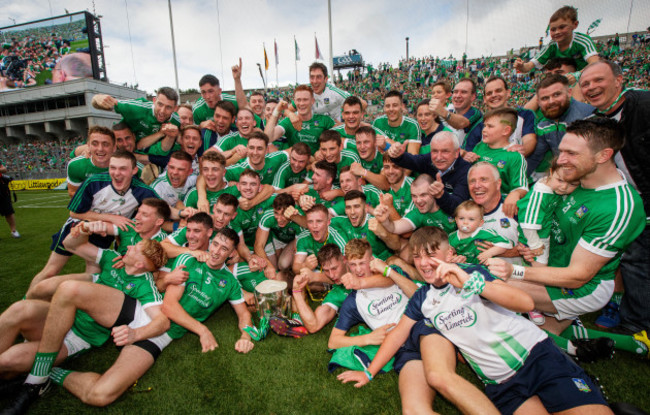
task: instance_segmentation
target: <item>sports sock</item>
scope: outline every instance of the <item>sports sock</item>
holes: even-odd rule
[[[610,302],[614,303],[618,306],[620,307],[621,302],[623,294],[623,292],[614,292],[610,300]]]
[[[47,380],[57,356],[59,352],[55,352],[51,353],[37,353],[30,373],[26,379],[24,383],[38,384],[45,383]]]
[[[60,368],[56,367],[53,367],[51,372],[49,376],[56,385],[62,386],[65,379],[69,374],[73,372],[73,371]]]
[[[574,356],[576,355],[576,347],[571,343],[569,339],[554,334],[546,330],[544,330],[547,334],[554,342],[558,347],[568,353],[569,355]]]
[[[584,339],[604,337],[614,340],[616,349],[622,350],[637,354],[644,355],[648,354],[648,347],[643,343],[634,339],[632,335],[625,335],[617,334],[576,326],[570,326],[561,333],[561,337],[569,339],[573,338]]]

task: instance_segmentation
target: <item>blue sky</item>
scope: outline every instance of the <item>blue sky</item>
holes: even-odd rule
[[[410,56],[461,56],[465,47],[467,5],[469,1],[468,53],[470,57],[502,54],[514,47],[538,45],[539,36],[543,36],[550,16],[554,10],[568,3],[579,8],[580,31],[585,31],[591,22],[599,18],[604,19],[594,35],[626,31],[631,6],[630,30],[643,30],[650,22],[650,0],[577,0],[569,3],[565,0],[531,1],[512,0],[401,0],[332,0],[333,53],[338,56],[354,48],[376,66],[383,61],[395,64],[405,55],[405,37],[410,37]],[[246,88],[263,86],[256,63],[263,63],[262,43],[265,43],[270,62],[268,82],[275,85],[276,74],[272,43],[277,40],[279,52],[278,80],[281,85],[295,82],[294,47],[293,38],[295,34],[303,58],[298,63],[298,82],[308,82],[307,68],[314,59],[314,33],[316,33],[322,53],[329,59],[327,0],[172,0],[180,88],[198,87],[198,80],[203,74],[213,73],[222,81],[223,89],[231,89],[233,85],[230,68],[241,56],[243,60],[243,83]],[[162,0],[94,0],[94,10],[101,16],[108,76],[115,83],[138,83],[140,88],[150,92],[163,85],[174,86],[174,78],[169,17],[167,2]],[[72,12],[93,9],[92,0],[0,0],[0,26],[12,25],[12,19],[22,22],[65,14],[64,8]]]

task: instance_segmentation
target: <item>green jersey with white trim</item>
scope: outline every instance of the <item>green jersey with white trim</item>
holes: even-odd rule
[[[407,144],[412,142],[415,143],[420,143],[421,130],[416,120],[406,116],[402,116],[402,120],[399,126],[393,127],[389,125],[386,115],[383,115],[374,120],[373,126],[383,131],[387,137],[394,141]]]
[[[557,42],[553,41],[541,49],[537,56],[531,60],[537,69],[541,70],[548,61],[553,58],[573,58],[576,62],[577,71],[581,71],[587,64],[587,59],[598,54],[594,42],[588,35],[577,32],[573,32],[573,37],[570,46],[564,51],[560,50]]]
[[[318,114],[314,114],[310,120],[302,122],[302,128],[299,132],[294,128],[289,117],[285,118],[278,123],[278,126],[284,130],[284,135],[287,139],[287,146],[290,147],[299,142],[307,144],[310,148],[313,155],[319,149],[319,144],[318,140],[322,132],[335,126],[335,122],[330,116]]]
[[[114,288],[135,299],[145,308],[162,304],[162,296],[158,291],[151,273],[145,273],[137,275],[130,275],[126,273],[125,268],[119,269],[113,268],[115,258],[120,255],[117,251],[98,249],[96,261],[101,269],[101,273],[93,275],[95,283]],[[86,313],[81,310],[77,310],[72,328],[73,332],[93,346],[98,347],[104,344],[110,338],[111,329],[102,326]]]
[[[365,194],[366,198],[366,204],[374,208],[380,203],[380,199],[381,191],[374,186],[370,184],[366,185],[363,185],[361,191]],[[345,204],[343,199],[343,203],[337,203],[333,206],[333,210],[335,211],[338,216],[345,216]]]
[[[497,167],[502,181],[501,188],[501,193],[505,195],[509,194],[512,190],[519,189],[528,189],[528,182],[526,173],[527,167],[526,161],[522,154],[516,151],[509,151],[504,148],[490,148],[488,145],[481,141],[474,147],[473,152],[480,156],[480,161],[485,161]]]
[[[261,183],[264,184],[272,185],[276,174],[284,163],[288,162],[288,154],[284,150],[265,155],[264,165],[260,170],[255,169],[250,165],[249,158],[247,158],[227,168],[225,176],[226,180],[231,181],[238,181],[242,172],[248,168],[253,170],[260,174],[261,178]]]
[[[218,148],[222,152],[228,151],[234,149],[236,146],[241,145],[246,146],[248,143],[248,139],[244,138],[237,132],[233,132],[228,134],[221,138],[214,147]]]
[[[185,265],[185,271],[189,273],[188,279],[183,285],[185,289],[179,303],[188,314],[198,321],[203,322],[221,305],[228,300],[233,306],[244,302],[243,294],[239,283],[224,263],[220,269],[212,269],[205,263],[200,262],[190,255],[181,253],[176,262],[176,266]],[[172,321],[167,334],[173,339],[181,338],[188,330]]]
[[[392,255],[391,251],[381,239],[368,229],[368,223],[372,216],[367,214],[361,226],[357,227],[353,226],[348,217],[344,216],[335,217],[331,219],[331,226],[339,231],[340,234],[345,238],[347,242],[353,239],[365,239],[371,245],[373,256],[385,261]]]
[[[296,184],[303,183],[308,174],[307,168],[297,173],[294,173],[290,165],[290,162],[287,161],[280,166],[275,175],[272,185],[276,190],[283,189],[292,185]]]
[[[412,201],[411,194],[411,186],[414,179],[411,177],[404,177],[404,178],[400,187],[396,192],[391,187],[388,192],[383,193],[390,193],[393,197],[393,202],[394,206],[397,211],[402,217],[410,210],[414,209],[414,205]]]
[[[533,187],[522,199],[517,202],[519,225],[522,229],[528,229],[537,231],[538,236],[541,240],[550,236],[553,213],[558,205],[562,201],[563,197],[554,193],[550,187],[538,180]]]
[[[457,228],[453,217],[449,216],[440,209],[439,209],[434,212],[421,213],[417,208],[413,208],[404,215],[403,219],[408,220],[414,227],[414,229],[418,229],[424,226],[433,226],[438,227],[443,230],[448,234],[452,232]]]
[[[321,242],[315,241],[311,234],[308,230],[303,232],[298,236],[296,244],[296,254],[303,254],[307,256],[312,255],[317,255],[319,250],[327,243],[334,243],[339,247],[342,253],[344,253],[346,242],[345,238],[333,227],[329,225],[328,229],[328,233],[325,241]]]
[[[133,246],[144,239],[136,232],[134,228],[129,227],[128,226],[126,232],[113,224],[114,231],[116,238],[119,242],[118,246],[116,250],[121,255],[125,255],[129,246]],[[168,234],[160,228],[159,231],[149,239],[154,240],[160,242],[167,238]]]
[[[485,241],[493,243],[494,246],[510,249],[514,246],[509,240],[499,235],[493,230],[489,230],[478,228],[471,236],[461,239],[459,238],[458,231],[453,232],[449,234],[449,244],[455,249],[457,254],[465,256],[467,263],[478,264],[479,262],[477,258],[481,252],[478,248],[477,243]]]
[[[552,267],[567,267],[570,263],[572,255],[577,245],[596,255],[610,259],[589,282],[577,289],[563,289],[552,287],[546,287],[552,299],[583,297],[593,292],[601,281],[613,280],[622,254],[630,243],[635,240],[645,227],[646,218],[641,197],[623,178],[621,181],[593,189],[579,187],[557,206],[554,213],[558,221],[553,224],[548,265]]]
[[[338,214],[337,212],[340,211],[340,207],[343,206],[343,213],[345,204],[344,202],[344,198],[339,196],[331,200],[326,200],[322,198],[317,191],[312,188],[314,187],[310,185],[308,191],[304,194],[315,198],[315,203],[319,203],[323,205],[330,210],[330,212]]]
[[[154,115],[154,106],[153,102],[149,101],[145,98],[130,100],[119,100],[114,108],[116,113],[122,115],[122,121],[126,123],[136,137],[136,142],[147,136],[151,135],[159,131],[163,123],[170,123],[180,127],[180,119],[177,113],[173,113],[170,119],[162,123],[158,121]]]
[[[343,167],[349,166],[356,162],[356,163],[360,163],[361,160],[356,152],[349,150],[341,150],[340,156],[340,160],[337,164],[336,162],[337,172],[333,182],[333,186],[339,186],[340,182],[339,177],[340,177],[340,173]],[[307,175],[307,181],[312,182],[313,171],[310,171]]]
[[[269,232],[269,238],[266,243],[271,243],[271,237],[285,243],[288,243],[292,241],[305,230],[293,221],[289,221],[287,225],[283,227],[280,227],[275,217],[273,208],[272,207],[264,213],[259,222],[259,228]]]
[[[263,271],[257,271],[255,272],[251,271],[249,265],[245,262],[241,262],[234,265],[232,271],[233,274],[242,287],[242,289],[250,293],[255,293],[255,288],[258,284],[267,279],[265,276]]]
[[[237,209],[237,216],[231,220],[232,226],[242,230],[246,245],[252,250],[254,246],[256,232],[263,215],[268,209],[272,209],[272,204],[275,197],[272,197],[246,211],[240,208]]]
[[[360,157],[360,163],[364,169],[376,174],[380,174],[383,167],[383,154],[376,150],[375,149],[375,154],[374,158],[368,161]]]
[[[233,195],[238,194],[237,186],[229,186],[226,181],[226,185],[223,189],[216,191],[211,191],[206,189],[206,193],[207,199],[211,208],[216,204],[218,199],[221,194],[227,193]],[[184,205],[187,207],[198,208],[198,191],[196,188],[192,188],[185,197],[184,201]]]
[[[194,125],[200,125],[201,122],[213,119],[214,115],[214,108],[210,108],[205,100],[201,96],[192,107],[193,115]],[[221,100],[231,102],[235,107],[236,113],[238,110],[238,106],[237,101],[235,96],[228,94],[221,93]]]
[[[89,177],[95,174],[108,172],[108,167],[103,168],[95,166],[90,158],[82,156],[78,156],[69,161],[67,167],[67,181],[70,185],[78,187]]]
[[[338,311],[346,298],[352,290],[351,289],[347,289],[342,285],[333,285],[330,291],[324,298],[322,304],[330,307],[336,311]]]

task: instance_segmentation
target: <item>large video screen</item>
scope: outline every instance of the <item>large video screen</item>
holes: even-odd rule
[[[88,12],[79,12],[62,16],[0,28],[1,57],[0,66],[0,89],[12,89],[63,82],[81,78],[105,79],[104,67],[97,62],[103,62],[103,51],[101,47],[101,35],[98,19]]]

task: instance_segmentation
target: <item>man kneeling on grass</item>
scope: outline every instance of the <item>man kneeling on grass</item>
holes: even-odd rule
[[[425,227],[415,232],[409,240],[417,270],[428,283],[413,295],[397,327],[388,334],[370,366],[362,372],[346,372],[338,376],[344,382],[354,381],[359,388],[369,382],[412,335],[411,331],[420,321],[436,332],[420,338],[424,371],[419,376],[425,376],[428,383],[446,397],[464,413],[496,413],[494,406],[503,414],[553,413],[574,414],[579,413],[612,414],[599,390],[581,368],[555,346],[546,334],[529,321],[515,313],[529,311],[535,306],[530,295],[497,279],[484,268],[477,265],[459,265],[442,262],[449,259],[449,245],[447,235],[437,228]],[[448,340],[458,348],[470,366],[486,385],[485,392],[495,406],[490,404],[481,393],[465,381],[467,392],[455,387],[455,382],[464,380],[453,372],[454,349],[443,345]],[[441,347],[434,348],[432,340],[444,340]]]

